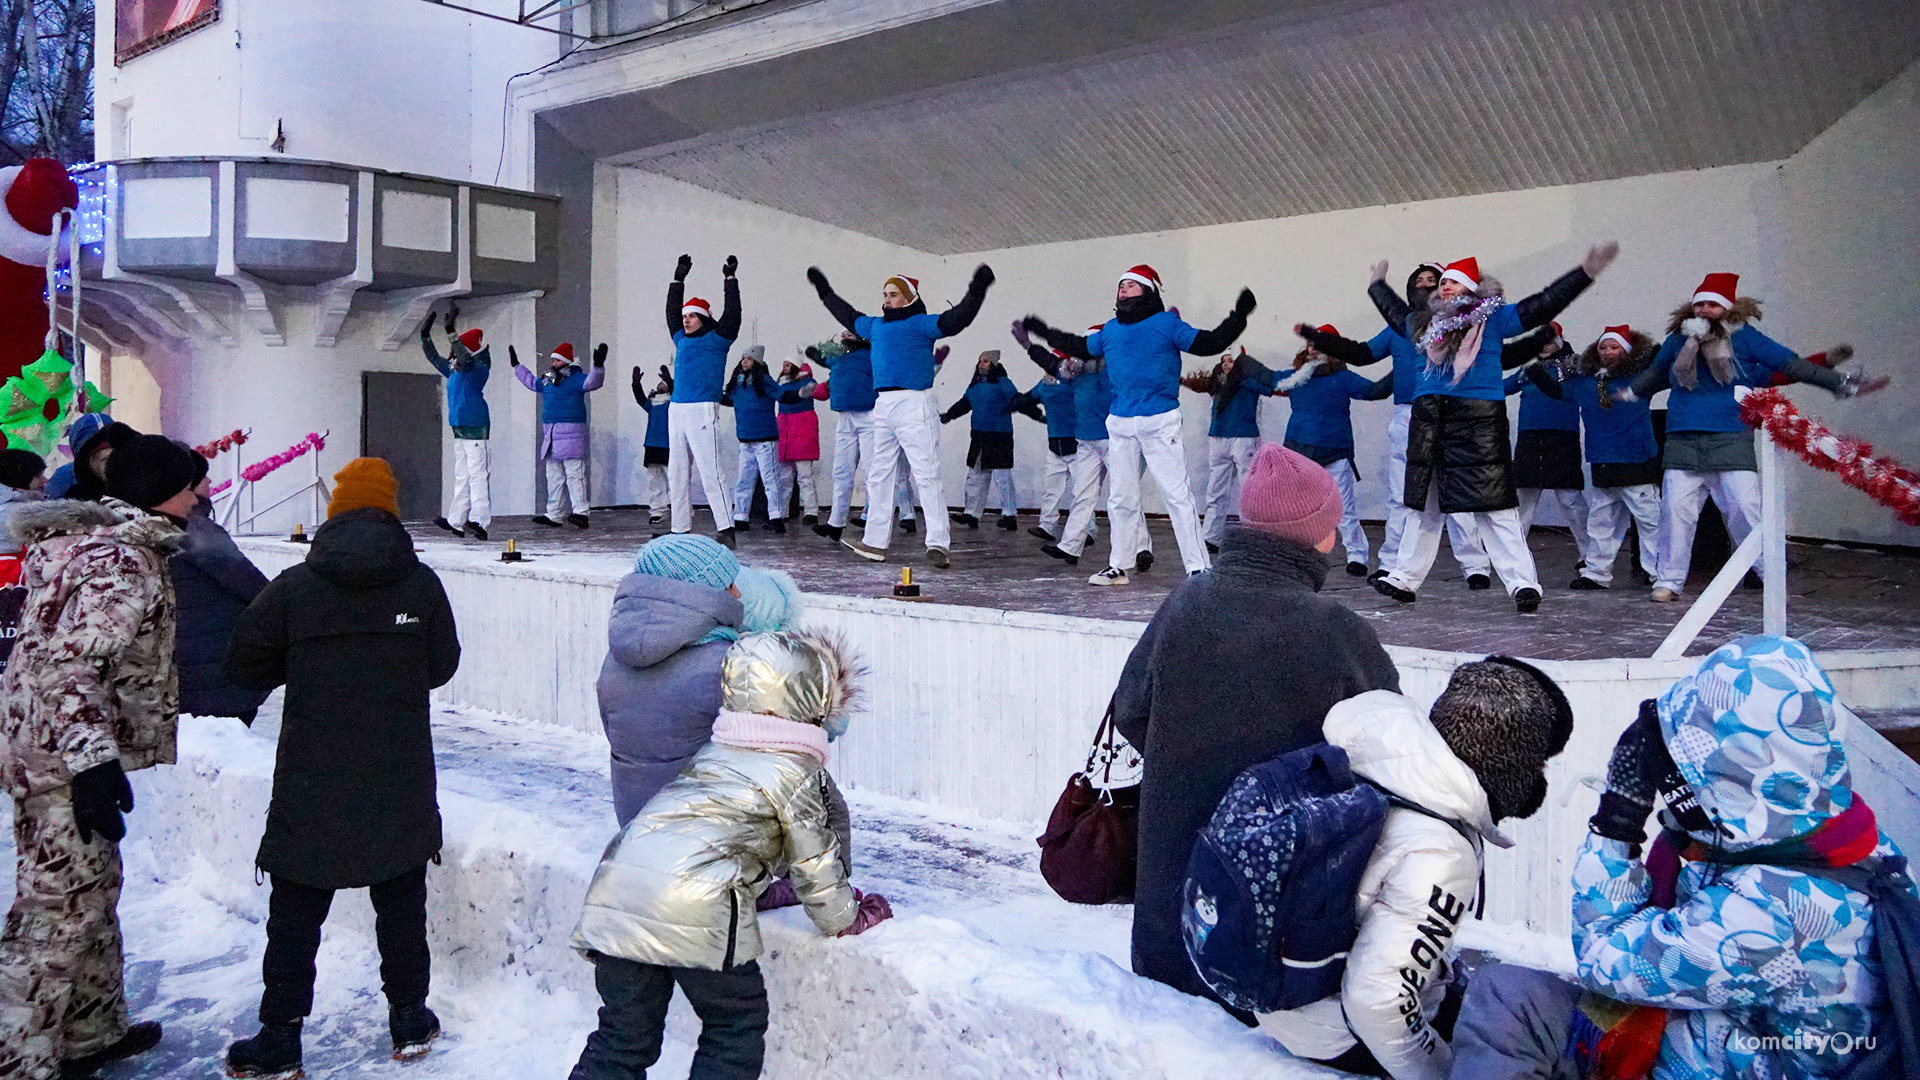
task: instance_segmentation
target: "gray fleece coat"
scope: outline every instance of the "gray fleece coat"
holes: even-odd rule
[[[596,686],[605,731],[611,746],[611,775],[616,814],[622,827],[686,767],[708,741],[721,704],[721,665],[732,641],[723,639],[697,644],[718,628],[738,629],[744,616],[740,601],[723,590],[652,575],[630,574],[617,587],[609,624],[609,651]]]

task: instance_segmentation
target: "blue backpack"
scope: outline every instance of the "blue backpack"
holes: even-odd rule
[[[1323,742],[1250,767],[1236,778],[1192,848],[1182,898],[1182,930],[1187,952],[1203,982],[1227,1004],[1251,1012],[1266,1012],[1297,1008],[1340,992],[1347,955],[1358,932],[1356,901],[1360,880],[1380,835],[1390,800],[1378,787],[1354,780],[1345,751]]]

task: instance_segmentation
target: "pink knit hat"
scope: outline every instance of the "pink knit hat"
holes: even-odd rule
[[[1344,509],[1336,483],[1324,468],[1302,455],[1277,444],[1265,444],[1254,458],[1241,492],[1240,523],[1314,548],[1334,532]]]

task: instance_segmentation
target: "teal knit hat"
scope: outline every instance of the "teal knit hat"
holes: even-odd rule
[[[723,590],[733,584],[740,568],[733,552],[709,537],[691,534],[671,534],[653,539],[640,549],[634,567],[634,573],[663,577]]]
[[[773,632],[790,629],[802,613],[800,590],[789,574],[778,570],[765,570],[742,565],[734,582],[739,589],[744,615],[741,628],[748,633]]]

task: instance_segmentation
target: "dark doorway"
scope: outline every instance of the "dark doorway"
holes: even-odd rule
[[[440,401],[443,384],[438,375],[363,371],[363,397],[360,454],[385,459],[392,468],[399,486],[398,498],[401,517],[407,521],[427,521],[440,514],[443,424]]]

